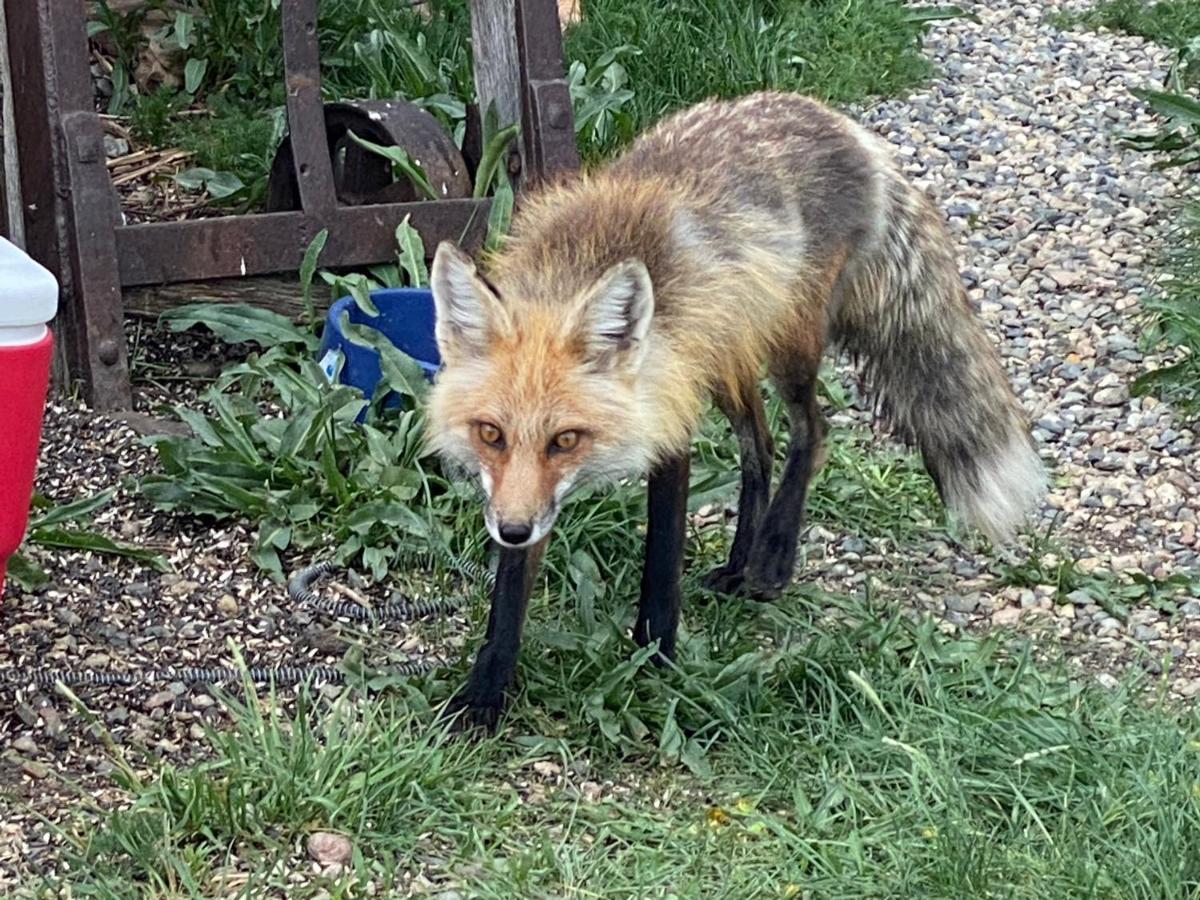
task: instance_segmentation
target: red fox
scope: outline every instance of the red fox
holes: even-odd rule
[[[606,167],[524,195],[507,242],[482,271],[449,241],[437,247],[431,277],[442,366],[430,398],[428,434],[431,448],[483,485],[486,527],[501,551],[487,635],[465,687],[451,706],[470,722],[494,729],[515,671],[528,593],[550,530],[567,496],[582,484],[648,474],[649,520],[635,640],[673,658],[679,610],[691,439],[710,401],[729,418],[739,441],[741,475],[737,525],[728,561],[704,580],[709,589],[774,598],[792,578],[808,482],[823,460],[824,423],[815,395],[818,368],[827,343],[845,348],[861,362],[883,418],[907,443],[916,446],[947,507],[999,543],[1008,540],[1040,499],[1046,479],[1024,413],[965,295],[951,240],[933,203],[904,177],[879,139],[840,113],[804,96],[764,91],[734,100],[704,102],[666,118]],[[773,451],[759,387],[765,370],[789,411],[790,441],[780,484],[770,497]]]

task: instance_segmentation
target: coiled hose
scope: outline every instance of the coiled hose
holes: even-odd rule
[[[308,681],[315,684],[344,682],[346,674],[339,668],[323,665],[282,665],[241,669],[230,667],[170,667],[119,672],[63,668],[13,668],[0,670],[0,684],[21,687],[52,688],[57,682],[69,687],[84,685],[119,686],[174,682],[218,684],[242,682],[246,678],[255,683],[271,683],[282,686]],[[330,615],[360,621],[403,621],[455,612],[461,604],[446,600],[427,601],[404,599],[369,608],[348,601],[334,601],[316,594],[310,586],[317,580],[335,570],[331,562],[319,562],[299,571],[288,580],[287,593],[291,601],[308,604]],[[420,675],[437,668],[439,664],[428,660],[411,660],[380,668],[380,673],[410,677]]]

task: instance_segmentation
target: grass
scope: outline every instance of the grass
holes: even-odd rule
[[[622,61],[634,93],[623,128],[583,144],[585,155],[603,157],[666,113],[711,96],[731,97],[766,88],[809,92],[838,104],[903,91],[929,75],[929,65],[918,51],[923,23],[901,4],[887,0],[848,0],[838,3],[761,0],[734,4],[718,0],[687,0],[664,3],[620,0],[592,0],[585,4],[585,19],[567,33],[566,50],[569,60],[590,61],[617,47],[630,48]]]
[[[129,807],[73,826],[65,873],[47,882],[78,897],[220,896],[222,879],[241,896],[350,897],[404,887],[420,873],[433,893],[453,889],[469,897],[662,897],[1183,898],[1200,896],[1200,861],[1192,851],[1200,839],[1200,714],[1143,702],[1133,681],[1110,693],[1079,684],[1060,665],[1037,666],[1018,643],[942,636],[933,621],[911,621],[894,608],[800,589],[776,605],[689,603],[680,667],[661,674],[643,664],[619,628],[628,623],[627,589],[589,611],[545,582],[535,599],[521,672],[522,690],[500,736],[475,743],[449,738],[430,722],[464,672],[457,670],[375,691],[350,687],[335,701],[302,700],[290,715],[251,696],[230,699],[234,728],[210,735],[213,761],[183,770],[161,765],[148,781],[122,775]],[[289,880],[289,871],[310,871],[300,847],[315,829],[345,834],[356,852],[346,873]]]
[[[1078,16],[1077,20],[1092,27],[1103,27],[1122,32],[1139,35],[1162,45],[1177,49],[1183,48],[1200,33],[1200,5],[1193,0],[1160,0],[1154,4],[1143,0],[1106,0]]]

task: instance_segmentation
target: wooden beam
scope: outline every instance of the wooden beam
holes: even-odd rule
[[[271,310],[297,321],[305,311],[299,277],[293,276],[266,276],[172,283],[164,285],[127,288],[124,293],[126,315],[141,318],[156,318],[165,312],[190,303],[242,303]],[[330,304],[328,285],[317,279],[312,286],[312,298],[318,313],[324,313]]]
[[[520,62],[517,44],[516,0],[471,0],[470,7],[476,91],[481,119],[485,120],[490,106],[494,103],[500,128],[522,122]],[[522,147],[524,141],[517,141],[515,150],[523,156]],[[519,188],[521,175],[514,182],[514,188]],[[521,172],[525,170],[523,158]]]

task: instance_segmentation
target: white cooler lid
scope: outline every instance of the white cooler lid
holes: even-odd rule
[[[7,240],[0,236],[0,328],[18,328],[41,325],[50,322],[56,315],[59,290],[57,280],[49,271]]]

